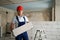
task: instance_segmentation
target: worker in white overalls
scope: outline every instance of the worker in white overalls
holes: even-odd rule
[[[18,15],[14,17],[12,23],[11,22],[11,27],[10,27],[12,31],[14,28],[15,25],[15,29],[17,27],[19,27],[23,25],[28,22],[29,22],[27,17],[25,16],[23,16],[23,7],[22,6],[18,6],[17,9],[17,13]],[[29,40],[27,32],[25,32],[21,34],[14,38],[17,40],[23,40],[21,39],[25,40]],[[17,24],[19,25],[16,25]]]

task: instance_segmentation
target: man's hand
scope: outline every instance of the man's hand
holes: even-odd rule
[[[11,32],[14,28],[14,24],[12,23],[11,23],[10,28]]]

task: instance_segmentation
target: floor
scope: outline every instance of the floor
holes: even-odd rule
[[[0,37],[0,40],[15,40],[15,38],[13,36],[9,35],[4,35],[6,36]]]
[[[16,40],[14,38],[8,37],[2,37],[4,38],[0,38],[0,40]]]

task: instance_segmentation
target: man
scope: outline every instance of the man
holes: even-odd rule
[[[25,16],[23,16],[23,7],[22,6],[18,6],[17,9],[17,14],[19,14],[15,17],[14,18],[11,24],[11,27],[10,27],[12,31],[14,28],[15,27],[16,28],[21,26],[28,22],[28,18]],[[25,40],[29,40],[28,37],[28,36],[27,32],[25,32],[21,34],[14,38],[17,40],[23,40],[21,39]]]

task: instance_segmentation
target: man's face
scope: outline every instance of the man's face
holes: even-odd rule
[[[18,10],[17,12],[19,16],[22,16],[23,12],[23,10]]]

